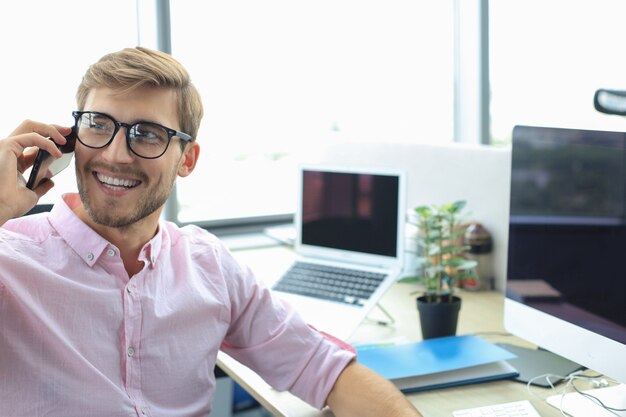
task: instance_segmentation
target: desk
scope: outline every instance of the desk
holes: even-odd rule
[[[525,384],[507,380],[490,382],[409,394],[407,398],[420,410],[425,417],[451,417],[453,410],[524,399],[529,399],[543,417],[556,417],[561,415],[559,411],[529,393]],[[349,342],[354,344],[377,340],[382,340],[401,336],[411,340],[420,340],[421,338],[415,301],[415,296],[409,294],[417,288],[410,284],[398,283],[393,285],[383,298],[380,303],[395,319],[395,324],[391,326],[382,326],[369,321],[363,322]],[[533,346],[520,339],[505,335],[502,319],[503,315],[503,294],[496,292],[477,292],[459,291],[463,301],[458,326],[458,334],[478,333],[491,342],[506,342],[529,347]],[[252,395],[269,411],[276,416],[305,417],[334,416],[329,410],[318,411],[287,392],[279,392],[272,389],[256,374],[221,351],[218,356],[218,365],[232,378]],[[277,276],[293,257],[293,253],[283,246],[235,252],[235,256],[252,267],[262,280],[264,276]],[[543,398],[553,393],[549,390],[533,387],[532,392]],[[376,319],[385,319],[380,311],[374,310],[369,316]]]

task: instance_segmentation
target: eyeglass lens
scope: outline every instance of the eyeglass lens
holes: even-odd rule
[[[133,152],[140,156],[150,158],[157,157],[164,153],[168,145],[170,139],[167,131],[159,125],[147,122],[142,122],[127,126],[126,136],[128,140],[128,144]],[[106,146],[117,132],[118,129],[114,120],[107,115],[91,112],[87,112],[80,115],[77,120],[77,135],[79,139],[84,145],[95,148],[100,148]]]

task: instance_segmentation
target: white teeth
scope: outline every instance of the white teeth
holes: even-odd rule
[[[139,184],[141,181],[126,179],[122,179],[110,177],[103,175],[99,173],[95,173],[99,181],[106,185],[114,187],[131,188]]]

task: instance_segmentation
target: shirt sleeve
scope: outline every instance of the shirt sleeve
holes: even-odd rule
[[[326,400],[340,373],[355,357],[354,351],[350,346],[307,325],[293,307],[275,297],[270,290],[256,279],[249,269],[239,265],[228,255],[220,260],[229,288],[230,298],[231,326],[221,347],[223,351],[256,372],[275,389],[289,391],[311,405],[319,409],[326,405]]]

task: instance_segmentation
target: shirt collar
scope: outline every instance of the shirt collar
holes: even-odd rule
[[[139,260],[143,261],[153,269],[158,261],[159,255],[161,251],[163,239],[164,229],[163,225],[160,222],[159,229],[153,238],[148,242],[143,247],[139,257]]]
[[[78,204],[82,204],[79,195],[75,193],[69,193],[63,195],[59,202],[54,205],[50,213],[50,222],[59,234],[68,244],[90,267],[94,265],[102,255],[106,253],[111,249],[119,251],[118,249],[86,224],[75,214],[73,210]],[[161,250],[163,239],[164,228],[162,224],[159,224],[159,230],[151,240],[145,244],[140,253],[139,260],[146,262],[146,264],[153,268],[157,261]]]

